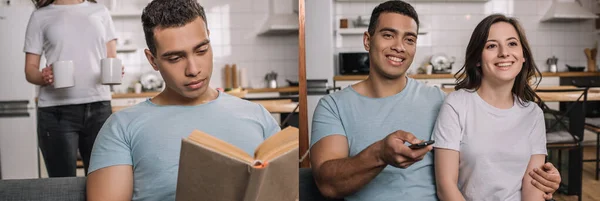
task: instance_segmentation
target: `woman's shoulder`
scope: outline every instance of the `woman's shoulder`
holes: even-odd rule
[[[537,103],[533,101],[525,101],[521,99],[516,99],[519,98],[515,96],[515,100],[516,100],[514,104],[518,104],[523,111],[530,114],[535,115],[542,115],[543,113],[543,111]]]
[[[87,5],[87,9],[92,13],[98,14],[100,13],[105,16],[110,16],[110,12],[108,8],[102,4],[100,3],[88,3]]]
[[[108,9],[105,5],[104,7],[104,4],[98,3],[88,3],[87,6],[91,8],[99,9],[108,11]]]
[[[475,95],[476,91],[474,90],[463,89],[459,89],[448,94],[445,100],[446,102],[453,103],[462,102],[473,97]]]

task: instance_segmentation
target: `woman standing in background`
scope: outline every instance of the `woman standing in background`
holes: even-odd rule
[[[101,85],[100,80],[101,73],[100,62],[102,58],[116,58],[116,41],[115,30],[108,8],[91,0],[87,1],[81,0],[32,0],[37,9],[32,14],[28,24],[24,47],[26,58],[25,72],[27,81],[40,87],[38,98],[38,140],[45,162],[49,177],[65,177],[76,176],[76,162],[78,148],[83,159],[86,175],[89,163],[91,150],[98,132],[101,127],[112,112],[110,101],[111,95],[109,86]],[[53,66],[49,65],[39,71],[41,55],[45,55],[48,65],[58,61],[73,61],[75,85],[67,88],[54,88]]]

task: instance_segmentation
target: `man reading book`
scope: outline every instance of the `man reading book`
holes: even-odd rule
[[[409,148],[406,144],[414,144],[430,139],[437,116],[445,97],[444,93],[438,88],[431,87],[406,76],[407,71],[413,61],[416,51],[419,23],[417,13],[411,5],[402,1],[389,1],[381,4],[374,9],[371,16],[368,31],[364,33],[363,42],[365,49],[369,52],[370,64],[369,77],[365,80],[322,98],[318,104],[313,117],[311,144],[311,164],[316,183],[319,189],[326,197],[341,198],[350,201],[409,200],[437,201],[431,145],[420,148]],[[534,177],[540,190],[550,194],[558,188],[560,177],[557,170],[551,164],[547,164],[548,170]]]
[[[213,54],[204,9],[194,0],[154,0],[147,5],[142,14],[143,29],[148,47],[145,51],[146,57],[153,68],[161,73],[166,85],[165,90],[155,97],[134,106],[115,113],[109,118],[100,131],[92,152],[87,185],[87,196],[90,201],[103,200],[175,200],[180,151],[182,140],[195,130],[200,130],[237,147],[252,156],[255,148],[268,137],[281,130],[277,123],[267,110],[260,105],[217,91],[209,86],[213,64]]]

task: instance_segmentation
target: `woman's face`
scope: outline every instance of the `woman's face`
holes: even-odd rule
[[[520,72],[525,61],[523,54],[523,50],[519,35],[514,27],[510,23],[504,22],[497,22],[491,26],[482,54],[482,59],[481,66],[483,74],[483,80],[485,80],[500,84],[514,81],[516,77]]]

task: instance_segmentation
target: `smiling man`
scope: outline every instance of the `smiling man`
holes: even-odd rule
[[[368,29],[363,38],[364,49],[369,52],[370,64],[370,73],[367,79],[321,99],[315,110],[313,118],[311,138],[311,164],[316,183],[323,196],[334,198],[344,198],[349,201],[410,200],[437,201],[434,175],[432,149],[431,145],[421,148],[409,148],[406,144],[414,144],[430,139],[437,116],[446,95],[438,88],[430,87],[405,75],[413,60],[416,51],[419,23],[417,13],[411,5],[402,1],[388,1],[377,6],[372,13]],[[551,193],[557,189],[560,178],[555,168],[548,164],[548,170],[535,177],[537,187],[546,192]]]
[[[146,101],[113,114],[101,129],[92,151],[90,171],[87,182],[87,192],[88,200],[175,200],[175,196],[181,140],[196,129],[209,133],[220,139],[230,143],[253,155],[255,148],[265,139],[281,129],[266,109],[261,106],[218,91],[209,86],[213,65],[213,56],[204,9],[194,0],[153,0],[144,10],[142,16],[143,27],[148,47],[145,51],[146,57],[155,70],[160,72],[166,84],[165,90],[155,97]]]

